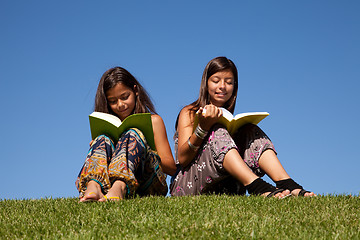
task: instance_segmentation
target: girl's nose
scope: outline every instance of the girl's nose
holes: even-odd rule
[[[225,81],[221,80],[220,83],[219,87],[221,88],[225,88]]]
[[[120,109],[124,104],[120,99],[119,99],[117,104]]]

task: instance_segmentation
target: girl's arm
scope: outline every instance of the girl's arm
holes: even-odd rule
[[[198,148],[202,143],[204,141],[193,133],[193,128],[195,113],[189,114],[191,106],[187,106],[181,110],[180,114],[177,128],[178,134],[178,159],[180,164],[185,167],[190,164],[197,154],[198,151],[192,148],[191,148],[190,144]],[[208,105],[203,108],[199,108],[199,124],[202,129],[208,132],[212,126],[217,122],[222,113],[220,109],[213,105]]]
[[[157,152],[161,159],[161,165],[162,169],[166,174],[173,175],[176,173],[176,167],[175,163],[170,147],[167,136],[166,129],[164,123],[162,119],[159,115],[152,115],[152,124],[154,135],[155,144]]]

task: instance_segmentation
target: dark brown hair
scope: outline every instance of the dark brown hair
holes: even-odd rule
[[[96,94],[95,99],[94,111],[102,112],[111,114],[116,115],[111,109],[107,101],[106,94],[107,91],[112,88],[119,83],[123,84],[128,87],[134,92],[137,90],[138,94],[136,98],[136,102],[133,114],[134,113],[148,113],[148,112],[156,114],[156,111],[152,102],[149,96],[146,91],[141,85],[135,78],[132,74],[131,74],[125,69],[121,67],[115,67],[106,71],[102,76],[99,83]]]
[[[199,108],[204,106],[210,104],[210,97],[208,91],[208,79],[214,74],[218,72],[229,70],[231,71],[234,77],[234,87],[233,92],[231,98],[227,101],[223,107],[233,113],[235,106],[238,87],[238,76],[237,69],[234,63],[229,59],[225,57],[216,57],[209,62],[205,68],[203,74],[200,87],[199,98],[189,105],[192,106],[191,110],[196,112]]]
[[[234,87],[232,95],[229,100],[225,103],[223,107],[230,111],[232,113],[234,113],[238,88],[238,74],[237,69],[234,63],[229,59],[225,57],[217,57],[209,61],[204,70],[202,78],[200,87],[199,98],[195,101],[193,103],[189,104],[190,108],[189,117],[196,112],[199,108],[204,106],[210,104],[210,97],[208,91],[208,79],[214,74],[218,72],[230,70],[233,74],[234,80]],[[175,128],[177,128],[178,118],[176,121]]]

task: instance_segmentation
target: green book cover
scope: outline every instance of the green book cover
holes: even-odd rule
[[[145,113],[133,114],[129,116],[122,121],[117,117],[111,114],[104,113],[100,112],[93,112],[89,117],[90,127],[92,139],[94,139],[100,135],[105,135],[112,139],[116,145],[122,133],[127,130],[131,128],[138,128],[144,134],[145,138],[151,149],[156,150],[154,139],[151,117],[151,113]]]

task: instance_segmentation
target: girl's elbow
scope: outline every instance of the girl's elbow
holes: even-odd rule
[[[171,176],[174,176],[175,175],[177,170],[176,166],[172,167],[170,167],[172,168],[168,170],[168,174]]]
[[[164,172],[165,173],[172,176],[176,173],[177,169],[175,162],[173,159],[168,159],[168,161],[163,161],[162,159],[161,164],[161,166]]]
[[[178,158],[179,163],[182,167],[186,167],[188,164],[185,158],[180,156]]]

